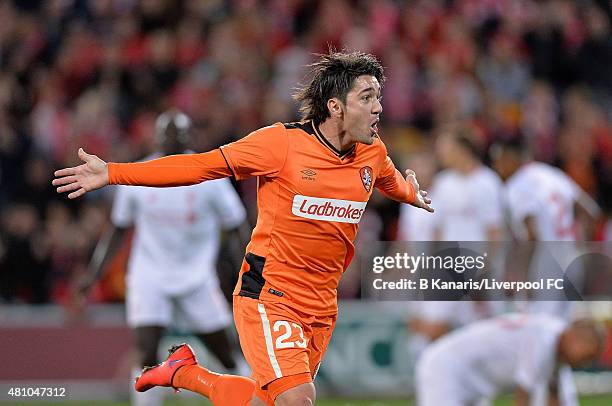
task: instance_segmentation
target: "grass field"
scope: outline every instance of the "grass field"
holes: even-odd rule
[[[339,399],[322,399],[316,402],[317,406],[410,406],[415,403],[411,400],[361,400]],[[74,406],[87,404],[87,406],[130,406],[129,402],[66,402],[58,403],[36,402],[26,403],[38,406]],[[608,406],[612,405],[612,395],[602,396],[582,397],[580,400],[580,406]],[[166,406],[195,406],[210,405],[205,401],[183,400],[167,401],[163,404]],[[511,406],[513,403],[511,398],[504,398],[496,401],[494,406]],[[16,403],[6,403],[0,401],[0,405],[24,405],[24,402]]]

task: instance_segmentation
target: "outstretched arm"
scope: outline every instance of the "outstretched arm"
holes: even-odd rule
[[[173,155],[149,161],[136,163],[107,163],[94,155],[87,154],[83,149],[79,149],[78,154],[84,164],[74,167],[62,169],[55,172],[55,178],[52,183],[57,187],[57,193],[70,192],[68,196],[71,200],[81,196],[86,193],[103,187],[109,184],[116,184],[161,187],[192,185],[207,180],[231,176],[232,172],[220,149],[205,153]]]
[[[79,148],[79,158],[84,161],[83,165],[56,171],[53,183],[59,193],[70,192],[68,197],[72,199],[79,197],[86,193],[111,184],[132,185],[158,187],[181,186],[191,185],[209,180],[232,176],[239,180],[254,176],[276,176],[284,164],[288,148],[286,130],[281,123],[271,126],[262,128],[237,141],[205,153],[172,155],[145,162],[133,163],[107,163],[96,156],[88,154]]]

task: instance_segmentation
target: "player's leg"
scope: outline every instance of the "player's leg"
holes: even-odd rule
[[[316,317],[312,317],[310,322],[307,346],[309,373],[290,377],[296,380],[301,380],[304,382],[289,389],[279,393],[277,381],[272,382],[269,386],[269,390],[275,399],[275,405],[279,406],[292,405],[314,405],[316,398],[316,391],[313,383],[330,341],[335,324],[336,316]]]
[[[232,353],[232,347],[226,330],[220,330],[209,333],[200,333],[196,335],[206,346],[209,350],[221,363],[226,369],[231,370],[236,369],[237,365]]]
[[[180,297],[176,301],[181,318],[185,323],[185,327],[194,332],[197,337],[205,344],[207,348],[221,363],[230,372],[242,375],[249,374],[249,370],[244,360],[235,353],[240,353],[231,344],[227,329],[231,326],[232,318],[229,306],[219,287],[217,280],[207,280],[205,283],[187,295]]]
[[[160,340],[166,326],[170,324],[172,313],[172,302],[154,280],[144,280],[128,277],[127,281],[126,302],[127,323],[134,333],[134,345],[137,355],[137,362],[133,369],[133,379],[141,374],[143,367],[155,365],[159,362],[157,358],[157,351]],[[160,388],[145,393],[131,392],[132,406],[154,406],[163,404],[164,390]]]
[[[272,377],[265,369],[260,369],[262,377],[258,379],[258,383],[263,383],[262,391],[271,399],[275,400],[274,405],[313,405],[316,400],[316,391],[313,383],[331,338],[336,319],[336,315],[320,317],[305,314],[294,309],[289,309],[285,306],[266,303],[258,303],[258,310],[263,321],[263,328],[265,333],[267,323],[271,328],[265,350],[256,353],[261,359],[254,362],[257,366],[269,364],[273,366],[275,379],[271,381]]]
[[[168,358],[160,364],[154,367],[145,369],[140,377],[136,379],[135,388],[138,392],[146,392],[158,386],[186,389],[200,394],[208,398],[217,406],[235,406],[248,405],[252,397],[255,387],[255,381],[249,378],[233,375],[224,375],[213,372],[203,367],[198,365],[194,352],[188,344],[181,344],[171,348]]]
[[[568,365],[564,365],[559,370],[558,395],[560,403],[566,406],[575,406],[579,405],[579,403],[576,385],[573,376],[571,367]]]
[[[307,343],[310,338],[311,330],[308,324],[302,321],[299,314],[284,306],[271,303],[263,303],[247,297],[234,297],[234,312],[237,329],[239,333],[241,346],[246,359],[253,368],[253,376],[256,380],[256,386],[251,404],[256,405],[263,403],[270,406],[281,404],[286,405],[300,405],[304,399],[314,402],[314,386],[305,390],[304,386],[313,385],[309,369]],[[284,399],[277,400],[282,394]]]
[[[136,381],[136,390],[141,391],[146,391],[155,386],[169,386],[189,390],[200,394],[208,398],[217,406],[236,406],[254,404],[274,405],[272,401],[267,398],[267,394],[261,391],[254,395],[257,385],[253,379],[235,375],[224,375],[218,374],[198,365],[191,348],[187,345],[182,345],[171,349],[171,353],[167,360],[159,366],[144,372],[142,376]],[[235,320],[237,325],[244,324],[240,315],[244,312],[238,311]],[[249,353],[248,345],[249,341],[240,341],[244,352]],[[261,322],[257,331],[262,331]]]
[[[284,305],[264,302],[246,297],[236,296],[234,300],[234,315],[242,349],[245,357],[253,369],[253,376],[257,382],[254,396],[270,405],[281,404],[301,404],[300,400],[314,401],[314,386],[312,386],[312,378],[307,345],[312,335],[310,324],[312,316],[306,316]],[[277,400],[282,394],[285,399]],[[257,405],[257,400],[253,399],[252,403]]]
[[[275,402],[275,406],[310,406],[314,405],[316,397],[314,384],[312,382],[302,384],[285,391],[277,396]]]
[[[158,347],[162,337],[166,330],[165,326],[141,326],[133,329],[133,331],[136,347],[138,364],[141,369],[145,367],[155,365],[159,362],[157,357]]]
[[[273,304],[265,304],[251,298],[237,297],[234,304],[234,315],[242,349],[247,360],[252,367],[255,380],[235,375],[220,375],[198,365],[189,346],[185,345],[174,348],[168,359],[157,367],[144,372],[135,384],[138,391],[145,391],[154,386],[171,386],[177,388],[182,388],[199,393],[207,397],[217,406],[234,406],[256,404],[260,400],[269,405],[273,405],[272,400],[283,394],[290,397],[284,401],[284,405],[297,399],[314,402],[314,396],[311,371],[307,346],[312,334],[309,324],[302,321],[302,317],[286,307]]]

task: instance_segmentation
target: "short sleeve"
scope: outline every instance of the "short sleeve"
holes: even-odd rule
[[[252,176],[260,176],[273,177],[277,175],[284,165],[286,159],[288,148],[288,139],[285,127],[282,124],[278,123],[255,131],[243,138],[235,142],[222,146],[221,151],[234,175],[237,180],[245,179]]]
[[[217,214],[223,229],[230,229],[237,228],[246,218],[246,211],[237,193],[229,180],[226,178],[213,181],[215,189],[215,193],[212,196],[212,203],[215,213]]]
[[[129,187],[125,186],[116,186],[115,195],[111,215],[111,221],[116,227],[125,228],[132,226],[134,224],[136,213],[136,203],[130,192]]]

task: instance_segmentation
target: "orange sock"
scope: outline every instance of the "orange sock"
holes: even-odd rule
[[[255,381],[245,377],[234,375],[223,375],[212,372],[198,365],[187,365],[178,369],[172,381],[172,385],[177,388],[181,388],[196,392],[210,399],[215,406],[248,406],[252,397],[255,387]]]

